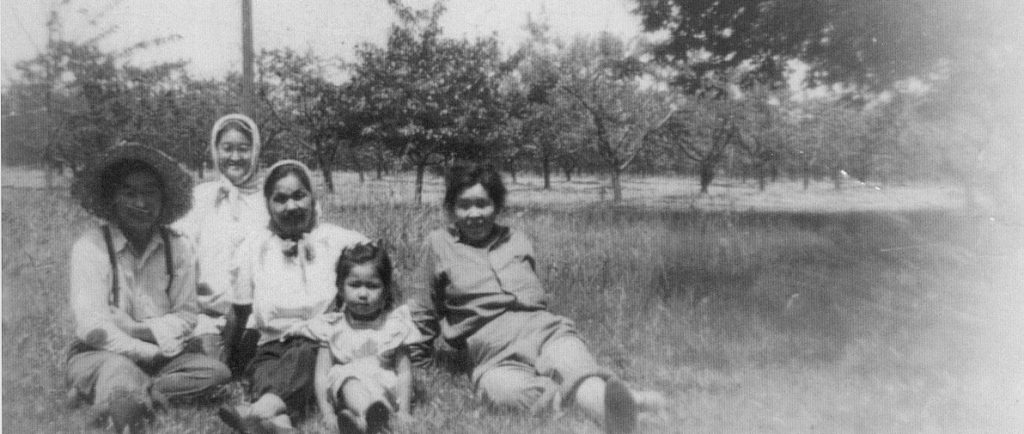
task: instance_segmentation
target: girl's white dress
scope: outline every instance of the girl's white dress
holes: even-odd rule
[[[397,362],[397,350],[401,347],[421,342],[424,338],[412,321],[409,306],[403,305],[371,321],[357,321],[342,312],[332,312],[321,315],[309,321],[295,333],[312,338],[330,348],[333,363],[328,376],[328,395],[333,405],[341,387],[346,380],[354,378],[362,382],[376,398],[394,406],[397,387],[397,376],[395,371]]]

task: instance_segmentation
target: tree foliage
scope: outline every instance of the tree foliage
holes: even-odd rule
[[[603,34],[594,39],[578,38],[562,53],[559,65],[560,74],[559,89],[569,99],[576,110],[584,114],[589,122],[586,128],[592,142],[593,150],[611,176],[614,201],[622,199],[620,176],[651,141],[650,135],[664,125],[675,109],[671,95],[656,88],[645,82],[646,75],[636,53],[630,53],[622,41],[608,34]]]
[[[654,46],[655,59],[677,69],[677,82],[695,89],[735,72],[736,67],[752,72],[748,82],[781,85],[789,60],[799,59],[810,66],[809,81],[813,84],[841,83],[872,91],[888,90],[894,83],[911,77],[924,78],[941,70],[945,65],[965,63],[978,49],[1006,37],[993,23],[1002,21],[1001,16],[1022,12],[1019,2],[1003,0],[965,4],[956,0],[908,1],[876,0],[851,1],[840,0],[637,0],[636,12],[641,16],[646,32],[667,32],[667,38]]]
[[[361,98],[359,105],[365,119],[374,119],[374,124],[369,126],[375,135],[416,167],[416,198],[421,199],[423,176],[427,166],[449,162],[456,158],[478,159],[487,153],[486,145],[493,129],[504,121],[506,114],[499,86],[499,77],[508,72],[494,38],[471,40],[445,38],[438,21],[445,9],[439,2],[430,10],[416,10],[394,3],[401,24],[392,26],[385,46],[364,45],[358,48],[350,89]]]

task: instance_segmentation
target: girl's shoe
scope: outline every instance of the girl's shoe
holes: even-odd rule
[[[366,428],[366,424],[354,412],[344,407],[337,412],[337,419],[339,434],[361,434],[365,432]]]
[[[617,434],[630,433],[635,429],[637,420],[637,404],[631,391],[627,388],[625,384],[616,378],[613,378],[606,381],[604,401],[605,411],[605,430],[610,434]]]
[[[382,402],[378,401],[370,405],[366,411],[365,417],[366,425],[366,432],[369,434],[376,434],[384,432],[388,428],[388,424],[390,417],[390,411],[387,405]]]

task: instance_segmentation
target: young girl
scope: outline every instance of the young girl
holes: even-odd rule
[[[340,427],[342,432],[380,432],[387,427],[390,412],[395,411],[401,421],[409,418],[411,391],[411,363],[406,346],[423,341],[423,337],[413,323],[408,306],[397,306],[398,296],[393,283],[391,262],[380,241],[373,243],[360,243],[343,251],[336,267],[339,311],[325,314],[287,334],[310,337],[321,343],[315,370],[315,393],[324,422],[331,428]]]

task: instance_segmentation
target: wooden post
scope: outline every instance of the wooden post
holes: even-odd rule
[[[256,92],[254,81],[254,73],[253,69],[254,59],[253,37],[252,26],[252,5],[251,0],[242,0],[242,46],[243,68],[243,77],[241,103],[241,112],[255,119],[257,117]]]

